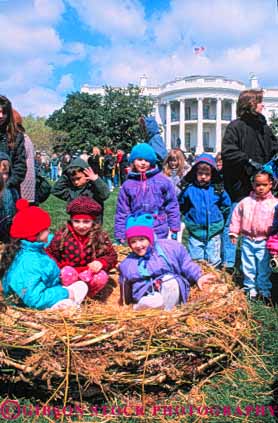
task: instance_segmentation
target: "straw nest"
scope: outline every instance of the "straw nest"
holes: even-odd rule
[[[197,380],[207,376],[211,371],[226,364],[237,355],[251,335],[250,320],[248,314],[248,308],[244,294],[232,284],[225,273],[215,273],[215,281],[204,292],[193,287],[188,303],[170,312],[154,310],[134,312],[130,306],[122,306],[118,305],[119,291],[117,284],[117,272],[111,273],[111,282],[98,301],[89,301],[79,310],[69,310],[61,312],[41,311],[4,306],[0,310],[0,378],[27,382],[31,385],[42,386],[52,392],[52,398],[71,394],[73,387],[83,394],[98,390],[106,396],[134,390],[142,391],[148,386],[153,387],[159,385],[159,389],[172,389],[185,384],[190,385]],[[127,250],[119,248],[120,255],[125,255]]]

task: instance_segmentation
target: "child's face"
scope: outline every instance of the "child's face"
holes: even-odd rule
[[[47,243],[48,241],[48,237],[50,230],[49,232],[49,228],[47,229],[46,229],[42,231],[37,235],[37,239],[35,239],[39,242],[42,242]]]
[[[93,221],[90,219],[71,219],[71,221],[74,231],[79,235],[83,236],[87,235],[92,228],[93,224]]]
[[[223,163],[222,158],[218,158],[216,161],[216,165],[218,170],[222,170],[223,166]]]
[[[168,162],[169,164],[170,169],[177,169],[178,167],[178,162],[177,158],[173,156],[174,157],[170,157]]]
[[[133,252],[139,256],[143,256],[145,255],[150,244],[150,242],[148,238],[144,237],[138,237],[132,237],[129,241],[130,248],[131,248]]]
[[[271,191],[272,187],[272,182],[269,176],[265,174],[260,174],[255,177],[253,184],[253,188],[255,192],[258,197],[264,197],[267,193]]]
[[[72,184],[76,187],[81,187],[87,183],[87,178],[85,174],[83,172],[79,171],[80,172],[75,172],[77,173],[73,176],[71,176],[71,180]]]
[[[208,184],[211,180],[212,172],[211,168],[208,164],[207,166],[198,166],[197,168],[196,177],[198,182],[200,186]]]
[[[143,173],[149,170],[151,166],[150,162],[149,162],[144,159],[135,159],[133,163],[135,168],[137,172]]]

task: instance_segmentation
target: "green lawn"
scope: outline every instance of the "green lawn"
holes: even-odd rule
[[[221,413],[218,417],[215,408],[207,418],[198,417],[197,415],[184,417],[180,416],[164,417],[162,421],[174,421],[194,423],[208,421],[212,423],[237,422],[262,423],[276,423],[278,418],[271,416],[270,406],[277,404],[278,388],[278,309],[267,307],[260,302],[250,304],[253,316],[256,321],[256,326],[252,347],[257,346],[257,351],[260,359],[252,354],[241,354],[240,363],[235,360],[228,369],[208,379],[201,390],[205,395],[205,404],[209,407],[218,407],[226,410],[226,417]],[[42,206],[52,214],[52,230],[57,229],[66,222],[65,203],[51,196]],[[113,239],[113,231],[115,207],[118,190],[111,194],[109,199],[105,203],[105,210],[104,227]],[[169,398],[169,403],[187,406],[185,392],[181,390],[174,398]],[[116,417],[116,419],[108,419],[105,421],[129,422],[136,422],[140,419],[124,417]],[[19,398],[20,404],[28,403],[35,404],[35,399]],[[39,417],[35,420],[39,423],[59,420],[51,420],[47,418]],[[20,417],[14,421],[21,422],[31,421],[34,419]],[[81,421],[100,421],[100,419],[92,417]],[[153,417],[149,419],[145,418],[144,421],[157,421]],[[245,406],[249,410],[250,416],[246,415]],[[261,407],[256,410],[256,405]],[[72,421],[65,418],[65,421]],[[245,414],[240,415],[241,411]]]

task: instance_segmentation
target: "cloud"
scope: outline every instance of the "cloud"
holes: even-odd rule
[[[41,86],[37,86],[21,94],[15,96],[11,98],[13,106],[24,116],[31,114],[38,116],[47,116],[55,110],[61,108],[64,102],[64,98],[62,96],[58,95],[56,91]]]
[[[41,21],[50,23],[54,23],[58,21],[63,13],[65,9],[65,8],[64,4],[62,0],[34,0],[34,17],[35,15],[37,21]]]
[[[106,0],[102,2],[98,0],[68,0],[72,7],[74,7],[79,15],[81,20],[89,26],[91,30],[101,33],[113,40],[123,38],[136,39],[144,35],[146,28],[146,23],[144,19],[144,10],[139,1],[133,0]]]
[[[74,88],[74,82],[73,78],[71,74],[66,74],[62,76],[59,83],[57,87],[57,91],[61,93],[66,93],[64,92],[72,91]]]

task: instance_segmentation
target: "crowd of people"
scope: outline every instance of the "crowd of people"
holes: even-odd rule
[[[224,268],[232,274],[235,269],[236,249],[240,241],[243,288],[250,301],[261,297],[266,303],[271,300],[270,259],[278,254],[278,199],[274,193],[278,174],[278,142],[263,116],[263,92],[259,90],[247,90],[240,94],[237,106],[237,118],[227,126],[222,143],[222,151],[215,156],[204,152],[189,162],[180,147],[167,151],[154,117],[140,117],[139,122],[144,140],[127,152],[106,147],[103,152],[95,145],[90,153],[84,151],[77,155],[66,153],[61,156],[54,152],[49,160],[45,160],[40,152],[34,153],[33,143],[25,132],[21,116],[13,109],[10,100],[0,95],[0,239],[4,246],[0,268],[3,291],[6,296],[13,294],[26,306],[39,309],[53,309],[77,306],[88,296],[94,298],[108,283],[110,270],[117,265],[116,245],[128,244],[132,252],[118,265],[121,294],[120,303],[133,304],[133,309],[160,308],[168,310],[187,301],[190,286],[195,283],[202,289],[214,279],[213,275],[202,271],[198,261],[205,260],[214,268]],[[38,175],[52,179],[51,193],[64,201],[69,218],[63,227],[50,235],[51,216],[38,205]],[[105,202],[115,187],[119,187],[114,226],[114,244],[102,227]],[[188,236],[186,249],[184,227]]]

